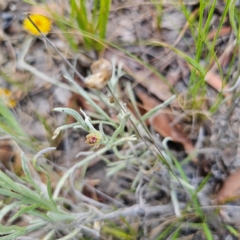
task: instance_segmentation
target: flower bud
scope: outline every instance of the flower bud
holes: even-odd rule
[[[101,136],[100,132],[96,131],[97,132],[93,132],[89,134],[86,136],[86,141],[84,142],[91,146],[98,147],[100,144],[101,140]]]

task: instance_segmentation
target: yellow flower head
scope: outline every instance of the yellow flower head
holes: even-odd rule
[[[43,34],[48,34],[51,28],[51,23],[50,19],[44,16],[36,14],[32,14],[28,16],[30,17],[30,18],[35,24]],[[40,34],[38,30],[36,28],[28,18],[29,17],[26,17],[23,22],[23,25],[24,29],[34,35],[38,35],[39,36]]]
[[[2,88],[0,88],[0,100],[9,107],[12,108],[14,108],[16,105],[16,103],[12,97],[12,95],[10,91],[6,89]]]

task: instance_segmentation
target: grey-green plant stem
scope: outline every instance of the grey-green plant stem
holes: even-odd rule
[[[112,120],[98,105],[90,98],[85,90],[72,79],[71,78],[70,76],[64,75],[64,76],[69,82],[75,86],[78,91],[78,93],[84,97],[90,104],[91,106],[97,110],[97,112],[98,112],[105,117],[105,119],[109,121],[110,123]]]
[[[22,51],[18,59],[18,66],[21,67],[26,70],[46,81],[54,85],[56,85],[64,89],[77,93],[77,90],[70,86],[66,84],[60,82],[48,76],[42,72],[39,71],[35,68],[31,66],[24,61],[24,59],[29,49],[34,38],[30,37],[24,42]]]
[[[87,125],[86,123],[80,114],[76,111],[72,109],[68,108],[62,108],[58,107],[60,108],[55,108],[53,109],[54,111],[59,112],[65,113],[75,118],[75,119],[83,128],[87,130]]]
[[[161,104],[155,107],[149,111],[141,117],[141,120],[144,121],[153,115],[160,110],[168,106],[176,97],[176,95],[174,95]],[[140,122],[135,123],[137,124]]]
[[[126,160],[134,156],[135,155],[125,155],[125,156],[121,154],[118,150],[116,146],[113,148],[113,150],[114,152],[119,159],[123,159]]]
[[[125,142],[126,141],[135,141],[136,139],[136,138],[132,136],[130,137],[124,137],[110,145],[107,146],[101,149],[94,154],[91,155],[82,160],[69,169],[67,171],[58,182],[53,195],[53,199],[55,199],[57,198],[59,194],[61,189],[68,178],[76,169],[84,165],[89,162],[94,158],[97,156],[101,155],[107,151],[115,146],[119,145]]]
[[[135,109],[134,107],[133,109],[134,111],[139,120],[147,134],[150,138],[156,149],[159,155],[159,156],[164,163],[166,165],[176,178],[180,185],[186,193],[187,196],[190,197],[188,193],[183,186],[181,182],[178,178],[176,174],[173,170],[169,163],[167,162],[162,153],[159,147],[155,142],[151,134],[145,125],[138,113]],[[130,116],[129,119],[129,120],[134,128],[136,132],[139,136],[141,139],[150,150],[149,145],[141,135],[138,130],[136,126],[132,120]],[[115,101],[123,112],[126,114],[126,110],[122,107],[118,100],[113,93],[109,85],[107,85],[107,87],[110,92],[115,100]]]
[[[239,88],[240,84],[240,76],[239,76],[235,84],[233,84],[235,85],[230,88],[223,90],[223,92],[232,92],[237,89],[238,86]]]
[[[44,154],[57,149],[55,148],[57,147],[50,147],[46,148],[38,152],[34,157],[33,161],[37,161],[39,157],[40,157]]]
[[[81,126],[79,126],[79,123],[73,123],[71,124],[63,125],[55,129],[52,139],[54,140],[60,133],[63,129],[64,130],[71,128],[75,128],[73,127],[78,126],[82,128],[83,129],[85,129]]]
[[[92,186],[86,183],[85,184],[86,186],[93,191],[94,191],[100,195],[105,198],[110,202],[113,202],[111,203],[118,207],[124,207],[125,205],[121,202],[115,199],[104,193],[96,188],[95,188]]]
[[[109,142],[109,144],[112,144],[116,139],[118,135],[122,133],[127,122],[130,116],[130,115],[125,113],[121,120],[119,127],[115,130]]]
[[[138,204],[137,204],[130,207],[119,209],[117,211],[106,214],[103,216],[102,216],[87,220],[86,222],[92,222],[97,221],[108,220],[116,218],[120,216],[125,216],[123,217],[130,216],[135,216],[133,215],[139,216],[144,215],[145,217],[149,217],[154,214],[158,213],[160,215],[168,214],[172,212],[173,211],[172,206],[172,204],[162,205],[153,206]],[[183,209],[186,205],[181,203],[179,205],[179,209]]]

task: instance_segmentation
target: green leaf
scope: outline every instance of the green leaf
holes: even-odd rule
[[[0,224],[0,234],[6,234],[13,233],[15,231],[22,231],[26,229],[26,227],[21,227],[13,225],[14,226],[4,226]]]
[[[4,189],[11,190],[16,190],[14,191],[18,192],[17,189],[18,191],[18,187],[17,183],[16,183],[9,177],[4,173],[1,170],[0,172],[0,187],[1,185]]]
[[[0,212],[0,223],[5,215],[16,207],[17,207],[23,204],[25,202],[23,201],[16,201],[18,202],[14,202],[3,207]],[[0,189],[0,193],[1,195],[1,191]]]
[[[76,218],[73,214],[67,213],[69,214],[63,213],[58,213],[49,211],[47,214],[47,216],[53,220],[54,220],[54,222],[64,221],[68,220],[72,221],[76,220]]]
[[[11,111],[0,99],[0,129],[9,135],[21,144],[23,144],[29,148],[33,149],[33,145],[32,144],[20,125]]]
[[[28,200],[33,202],[34,203],[41,205],[42,208],[46,209],[50,209],[51,206],[53,206],[53,203],[42,195],[41,196],[37,193],[35,192],[23,185],[18,183],[16,183],[4,173],[1,170],[0,173],[0,187],[1,185],[3,189],[2,194],[10,194],[9,191],[7,192],[3,190],[12,190],[16,193],[10,195],[14,195],[18,198],[24,200]],[[20,195],[15,195],[17,192]]]
[[[25,213],[29,213],[29,211],[34,209],[40,207],[40,205],[34,204],[30,206],[25,206],[20,209],[9,221],[10,222],[12,222],[23,214]]]
[[[30,210],[29,213],[30,214],[34,216],[36,216],[36,217],[49,222],[52,222],[52,219],[47,216],[46,213],[37,211],[38,210]]]
[[[156,41],[152,41],[148,42],[149,44],[150,45],[158,46],[162,46],[170,49],[177,53],[177,54],[185,60],[191,65],[198,70],[201,75],[204,76],[205,76],[205,72],[203,68],[192,58],[178,49],[164,42]]]
[[[56,210],[56,204],[53,199],[52,196],[52,191],[51,180],[49,175],[48,172],[38,165],[37,162],[38,158],[45,153],[49,152],[50,151],[55,150],[55,149],[53,146],[52,148],[48,148],[44,149],[35,155],[33,159],[33,165],[36,170],[45,174],[47,178],[47,188],[48,196],[51,202],[52,203],[48,206],[50,207],[51,205],[51,208],[48,208],[52,210],[54,209]],[[53,206],[53,209],[52,208]]]
[[[20,195],[11,191],[1,188],[0,189],[0,195],[8,196],[14,198],[18,199],[22,199],[24,198]]]
[[[21,154],[22,167],[28,181],[37,191],[41,193],[41,188],[36,184],[31,175],[27,162],[27,160],[24,153]]]
[[[73,116],[71,117],[75,118],[76,121],[80,123],[81,126],[85,129],[87,129],[87,126],[84,120],[80,114],[76,111],[72,109],[68,108],[54,108],[53,111],[65,113],[68,115]]]

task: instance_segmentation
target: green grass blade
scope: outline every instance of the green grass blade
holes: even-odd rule
[[[0,100],[0,128],[1,128],[7,132],[9,132],[9,134],[19,138],[26,138],[26,136],[24,132],[18,122],[17,122],[15,117],[6,105]]]
[[[111,3],[111,0],[102,0],[100,1],[100,5],[99,22],[98,26],[99,30],[99,36],[101,39],[105,39],[106,32],[108,20]]]
[[[141,117],[141,120],[144,121],[146,120],[160,110],[161,110],[167,107],[176,97],[176,95],[173,95],[172,97],[166,100],[166,101],[159,105],[155,107],[149,111]]]
[[[167,237],[173,230],[175,223],[172,223],[166,227],[160,235],[156,237],[156,240],[163,240],[167,239]]]
[[[207,240],[214,240],[214,239],[212,235],[211,230],[210,230],[208,225],[205,223],[203,223],[202,226],[203,230]]]
[[[237,38],[239,38],[238,36],[240,33],[238,31],[237,26],[235,22],[235,6],[236,0],[232,0],[230,1],[229,12],[229,17],[231,25],[235,34]]]
[[[106,226],[104,226],[102,230],[104,232],[111,235],[112,236],[114,236],[118,238],[118,239],[129,240],[134,240],[135,238],[136,237],[132,236],[121,229],[113,228]]]
[[[164,42],[154,40],[146,43],[148,45],[158,46],[162,46],[170,49],[175,52],[175,53],[181,57],[187,62],[194,68],[198,70],[200,74],[200,77],[204,77],[205,75],[205,71],[198,62],[189,56],[178,49]]]
[[[87,14],[86,5],[85,7],[86,1],[84,0],[80,0],[80,16],[78,17],[81,17],[82,25],[84,26],[84,30],[88,30],[89,32],[89,23]]]
[[[94,24],[96,23],[97,19],[97,13],[99,2],[99,0],[94,0],[93,7],[92,20]],[[95,27],[94,30],[96,30]]]
[[[71,0],[71,18],[72,16],[71,22],[74,22],[75,18],[76,19],[78,26],[81,30],[89,32],[92,32],[92,28],[91,25],[92,25],[89,21],[87,17],[87,13],[85,3],[86,5],[86,1],[80,0],[80,6],[78,6],[75,0]],[[92,46],[92,40],[87,37],[83,36],[84,38],[84,42],[87,48],[91,48]]]
[[[226,225],[226,227],[230,233],[237,237],[239,237],[239,233],[238,230],[229,225]]]

